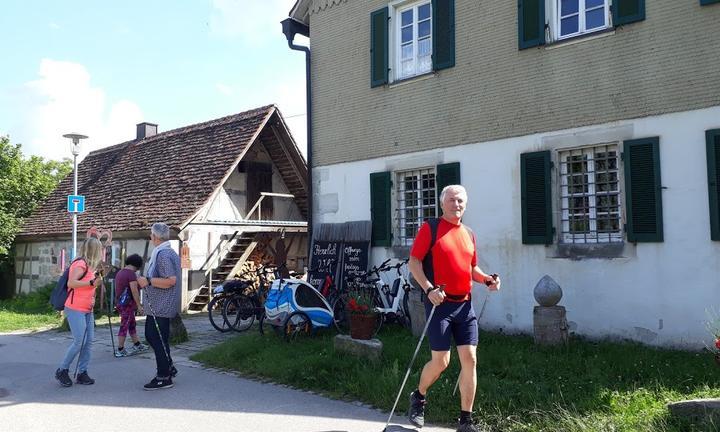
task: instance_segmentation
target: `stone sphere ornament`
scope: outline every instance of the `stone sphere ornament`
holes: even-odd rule
[[[535,299],[540,306],[548,307],[555,306],[562,299],[562,288],[548,275],[544,275],[536,285],[533,292]]]

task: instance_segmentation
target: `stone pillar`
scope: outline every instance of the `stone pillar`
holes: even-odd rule
[[[533,311],[534,339],[535,344],[544,345],[554,345],[567,344],[568,338],[566,315],[566,309],[562,306],[552,306],[548,307],[542,306],[535,306]]]

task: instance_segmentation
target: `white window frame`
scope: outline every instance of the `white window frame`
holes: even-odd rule
[[[559,201],[559,230],[558,237],[559,243],[566,244],[601,244],[622,243],[624,239],[624,207],[623,174],[619,142],[606,143],[580,147],[557,149],[559,193],[557,197]],[[595,152],[605,150],[615,152],[615,167],[601,172],[616,172],[617,189],[612,191],[598,192],[597,183],[597,173],[595,169]],[[587,187],[587,192],[579,193],[570,193],[569,188],[569,181],[568,162],[564,160],[566,156],[579,155],[586,156],[585,162],[587,167],[586,173]],[[588,196],[588,207],[587,211],[588,225],[588,233],[573,233],[570,229],[570,198]],[[597,218],[608,214],[617,214],[618,224],[618,231],[609,233],[599,233],[597,227]],[[607,212],[599,215],[598,208],[598,199],[600,195],[617,196],[617,204],[616,211]]]
[[[612,0],[604,0],[603,8],[604,8],[605,25],[600,27],[594,28],[590,30],[585,30],[585,0],[578,0],[579,4],[579,11],[578,9],[579,21],[578,32],[565,35],[561,35],[561,0],[546,0],[546,10],[548,12],[550,27],[549,31],[550,41],[559,41],[576,37],[581,35],[594,33],[605,30],[612,27],[612,14],[611,12]]]
[[[389,57],[391,66],[390,77],[390,82],[408,79],[432,72],[432,48],[433,26],[432,4],[431,0],[423,0],[415,1],[400,0],[389,3],[390,23],[391,23],[389,47]],[[410,9],[414,9],[413,28],[413,56],[415,67],[414,73],[405,76],[401,75],[402,68],[401,65],[401,32],[402,28],[401,13]],[[419,7],[428,4],[430,7],[430,34],[428,38],[430,45],[430,67],[426,70],[418,70],[418,28],[417,11]]]
[[[395,171],[393,174],[393,179],[395,186],[393,189],[395,200],[394,198],[395,216],[393,219],[394,243],[399,246],[411,246],[418,230],[427,217],[424,210],[429,210],[428,217],[438,217],[437,210],[437,177],[436,166],[425,167]],[[416,188],[411,190],[417,191],[417,198],[411,206],[407,204],[405,193],[408,190],[404,188],[407,184],[406,177],[416,175],[415,184]],[[416,210],[416,217],[412,219],[412,231],[408,230],[407,217],[406,210]],[[424,174],[432,175],[433,186],[424,188],[422,184]],[[427,193],[428,203],[424,203],[423,191]]]

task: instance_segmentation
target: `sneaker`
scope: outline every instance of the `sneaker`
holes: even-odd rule
[[[171,378],[156,378],[158,377],[152,379],[149,383],[144,385],[144,390],[148,390],[147,391],[160,389],[169,388],[173,387],[174,385]]]
[[[90,378],[86,371],[79,374],[76,379],[76,383],[78,384],[87,385],[91,385],[95,383],[94,379]]]
[[[123,348],[122,348],[115,351],[114,356],[117,358],[124,357],[129,355],[127,350]]]
[[[420,399],[417,393],[417,391],[413,391],[410,395],[410,406],[408,412],[408,418],[411,424],[415,426],[420,428],[424,426],[424,413],[426,401],[425,399]]]
[[[136,345],[134,345],[130,348],[130,352],[133,354],[135,354],[143,352],[148,350],[149,349],[147,345],[140,343]]]
[[[69,370],[67,369],[57,369],[55,373],[55,377],[58,382],[59,382],[61,386],[65,387],[69,387],[73,385],[72,381],[69,376]]]
[[[172,378],[175,378],[177,376],[178,372],[178,371],[175,366],[171,366],[170,373]]]
[[[490,426],[483,422],[484,421],[479,420],[476,424],[469,422],[464,423],[458,422],[458,426],[455,432],[491,432],[494,430]]]

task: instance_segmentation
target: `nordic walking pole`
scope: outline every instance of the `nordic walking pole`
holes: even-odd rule
[[[169,350],[166,346],[161,334],[159,326],[157,322],[156,316],[148,295],[146,290],[145,292],[145,299],[147,303],[150,314],[152,316],[154,324],[164,352],[169,365],[170,370],[174,366],[172,361],[169,355]],[[150,287],[149,283],[145,288],[146,289]]]
[[[87,323],[86,321],[86,326],[81,344],[81,347],[79,352],[78,353],[78,357],[74,374],[74,378],[77,378],[77,373],[79,366],[79,362],[81,354],[85,344],[87,332]]]
[[[114,336],[112,328],[111,318],[112,312],[112,298],[114,298],[114,292],[113,295],[107,295],[108,301],[108,321],[111,340],[112,347],[113,351],[113,356],[115,356],[115,351]],[[105,292],[104,277],[101,270],[98,275],[101,279],[101,288],[103,293]]]
[[[483,303],[479,316],[477,318],[478,328],[479,326],[479,319],[483,316],[484,312],[490,293],[488,292]],[[454,397],[458,389],[460,380],[460,375],[459,373],[454,389],[452,393]],[[495,280],[497,279],[498,275],[499,274],[492,274],[491,277]],[[486,284],[489,288],[494,282],[490,283],[485,282],[487,283]]]
[[[409,364],[405,375],[403,380],[399,391],[383,431],[386,431],[389,424],[391,420],[395,410],[398,402],[408,378],[413,364],[419,351],[420,347],[427,332],[428,328],[433,316],[437,306],[434,304],[427,319],[424,328]],[[440,291],[443,291],[444,286],[439,286]]]

